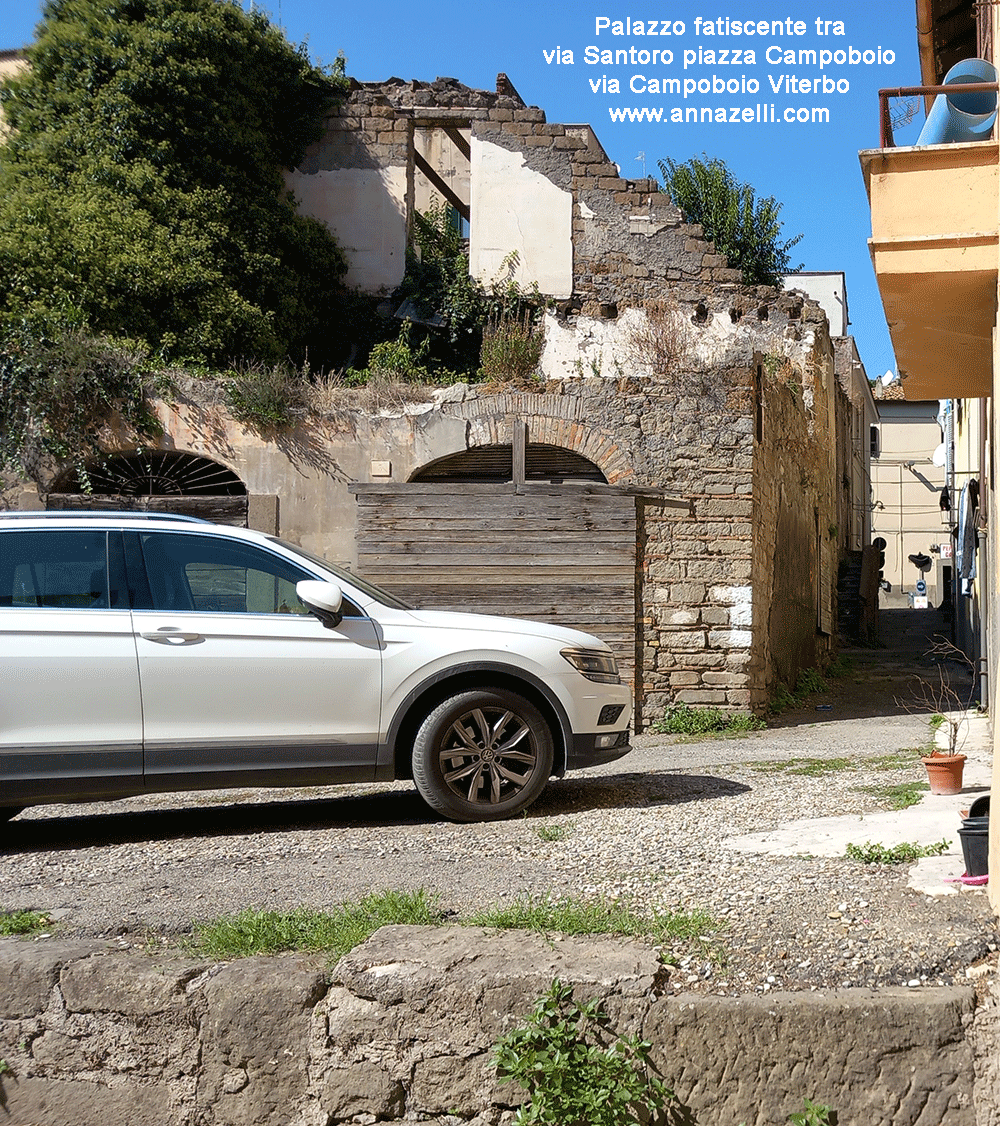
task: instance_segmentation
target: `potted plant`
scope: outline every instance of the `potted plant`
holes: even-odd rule
[[[960,753],[969,729],[968,713],[974,703],[976,688],[975,666],[963,651],[944,638],[937,638],[927,655],[936,658],[937,679],[919,679],[912,689],[912,700],[903,704],[912,712],[931,712],[927,720],[931,734],[921,760],[926,770],[932,794],[952,795],[961,792],[966,755]],[[964,665],[969,675],[969,691],[965,694],[953,681],[952,662]]]

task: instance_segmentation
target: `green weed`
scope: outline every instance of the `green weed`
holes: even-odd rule
[[[789,1115],[787,1121],[793,1126],[837,1126],[837,1113],[826,1105],[815,1103],[805,1097],[803,1111]]]
[[[574,830],[573,826],[564,824],[549,824],[537,826],[535,830],[536,834],[542,841],[551,842],[564,840],[571,835]]]
[[[776,762],[765,762],[754,764],[752,768],[755,772],[771,774],[780,773],[817,777],[854,768],[856,764],[850,758],[811,758],[793,759]]]
[[[830,662],[825,671],[826,677],[833,679],[842,679],[854,673],[856,669],[856,663],[852,658],[840,656]]]
[[[860,846],[849,842],[846,849],[847,856],[865,864],[873,864],[894,865],[908,863],[922,858],[940,855],[949,849],[951,843],[947,840],[942,840],[933,844],[924,846],[911,842],[903,842],[895,846],[889,847],[869,841]]]
[[[805,699],[812,695],[827,691],[829,686],[827,682],[817,669],[813,668],[800,669],[796,679],[794,690],[790,690],[783,684],[779,683],[773,694],[769,709],[773,716],[801,705]]]
[[[44,930],[50,923],[49,917],[43,912],[27,910],[17,910],[19,911],[0,912],[0,936],[18,936],[29,935]]]
[[[882,771],[914,766],[914,760],[926,753],[924,748],[902,748],[894,752],[865,760],[864,764],[867,769]]]
[[[576,1003],[572,988],[556,980],[522,1024],[501,1038],[493,1049],[499,1079],[517,1082],[529,1095],[528,1102],[518,1108],[514,1123],[544,1126],[615,1126],[628,1122],[659,1120],[674,1096],[672,1090],[649,1070],[648,1056],[652,1044],[636,1036],[614,1037],[609,1028],[609,1018],[599,999]]]
[[[866,786],[858,787],[861,791],[875,796],[887,803],[889,808],[893,810],[902,810],[919,803],[924,792],[929,791],[927,782],[911,781],[894,784],[879,786]]]
[[[828,687],[827,681],[813,668],[801,669],[796,679],[795,696],[800,700],[811,694],[827,691]]]
[[[766,726],[763,720],[752,714],[725,712],[718,708],[695,708],[683,703],[670,708],[662,719],[651,724],[653,732],[664,734],[681,734],[691,736],[699,736],[717,733],[742,734],[762,729]]]

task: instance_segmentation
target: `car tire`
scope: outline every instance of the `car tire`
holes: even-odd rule
[[[526,699],[513,692],[501,689],[467,691],[446,700],[433,709],[421,723],[414,741],[412,758],[413,776],[420,795],[431,808],[448,819],[463,822],[500,820],[523,811],[541,794],[553,770],[554,744],[551,729],[539,710]]]

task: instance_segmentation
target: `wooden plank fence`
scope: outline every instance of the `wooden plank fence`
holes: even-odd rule
[[[404,484],[352,484],[358,503],[358,571],[414,605],[540,620],[587,631],[607,641],[616,652],[624,677],[631,679],[635,655],[635,595],[636,499],[608,486],[413,482]]]

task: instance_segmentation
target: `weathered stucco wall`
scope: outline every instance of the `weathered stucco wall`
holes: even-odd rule
[[[347,100],[331,108],[323,135],[288,180],[302,210],[326,223],[342,243],[350,264],[348,283],[372,291],[394,287],[404,276],[406,239],[415,209],[425,209],[430,198],[447,198],[469,217],[470,268],[488,285],[507,273],[504,265],[517,255],[514,277],[527,288],[536,285],[545,296],[571,300],[585,311],[661,298],[666,284],[681,282],[739,282],[739,276],[702,236],[701,227],[686,223],[653,179],[629,180],[621,176],[590,126],[549,123],[542,109],[525,104],[505,75],[498,75],[496,91],[475,90],[447,77],[428,83],[393,78],[381,83],[353,83]],[[435,156],[427,161],[437,185],[421,164],[434,146],[453,155],[453,168],[443,168]]]
[[[521,153],[510,151],[474,135],[471,144],[472,161],[469,272],[487,285],[509,275],[528,290],[534,283],[542,293],[558,298],[569,298],[573,291],[572,195],[526,164]],[[510,272],[504,268],[509,261],[514,266]]]
[[[999,1048],[996,998],[977,1006],[971,988],[853,990],[741,997],[674,995],[654,949],[639,944],[566,938],[556,944],[519,931],[499,934],[461,928],[388,927],[341,960],[331,972],[317,957],[252,958],[227,964],[120,953],[98,945],[0,940],[0,1054],[9,1068],[0,1077],[0,1115],[14,1126],[102,1126],[126,1122],[131,1126],[330,1126],[342,1122],[405,1121],[508,1123],[521,1091],[497,1081],[490,1053],[498,1037],[519,1023],[556,977],[575,986],[577,999],[602,998],[616,1034],[639,1033],[651,1042],[653,1066],[673,1087],[691,1122],[772,1126],[801,1108],[805,1096],[837,1109],[840,1122],[880,1126],[994,1126],[997,1120],[996,1063]]]

